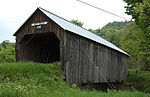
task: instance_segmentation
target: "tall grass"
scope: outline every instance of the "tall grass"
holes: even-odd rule
[[[55,75],[55,73],[60,73],[62,72],[61,68],[57,65],[61,65],[60,64],[56,62],[57,63],[49,64],[40,64],[31,62],[25,63],[21,62],[19,63],[6,63],[0,64],[0,73],[5,74],[11,75],[15,74],[13,75],[19,74],[26,75],[30,74],[28,75],[33,75],[37,74],[46,73],[53,75]],[[59,69],[59,72],[58,71]]]
[[[143,93],[136,91],[113,91],[109,91],[108,93],[93,91],[84,91],[86,90],[81,91],[78,87],[74,88],[74,89],[69,86],[66,82],[62,80],[63,74],[63,72],[61,68],[60,63],[46,64],[38,64],[30,62],[28,63],[8,63],[0,64],[0,97],[150,97],[149,94]]]

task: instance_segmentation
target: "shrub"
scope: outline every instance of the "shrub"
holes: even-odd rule
[[[15,50],[14,43],[10,43],[5,41],[1,43],[0,46],[0,63],[5,62],[15,62]]]
[[[128,86],[131,86],[135,89],[142,92],[150,93],[150,73],[148,72],[139,72],[137,73],[133,72],[129,72],[127,79],[124,81],[124,84]]]

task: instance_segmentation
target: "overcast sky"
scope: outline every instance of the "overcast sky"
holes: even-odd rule
[[[51,12],[64,18],[68,20],[76,19],[83,22],[84,24],[83,28],[90,29],[88,28],[96,29],[101,28],[107,24],[107,23],[115,21],[125,21],[125,20],[115,16],[109,14],[91,7],[81,3],[75,0],[1,0],[0,3],[0,42],[4,41],[5,40],[10,40],[11,42],[15,42],[15,38],[16,37],[12,36],[15,32],[25,21],[33,12],[37,7],[41,7]],[[125,10],[124,6],[127,4],[122,1],[124,0],[81,0],[83,1],[101,8],[114,13],[121,16],[126,18],[130,20],[132,18],[131,17],[125,14]]]

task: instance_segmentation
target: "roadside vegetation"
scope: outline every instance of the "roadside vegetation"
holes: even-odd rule
[[[0,66],[0,97],[150,97],[150,95],[149,94],[140,92],[136,90],[130,91],[116,91],[108,90],[108,92],[92,91],[83,90],[81,91],[78,87],[70,88],[70,85],[68,84],[63,80],[62,81],[63,76],[63,72],[61,68],[60,63],[58,62],[51,64],[39,64],[31,62],[27,62],[29,63],[1,63]]]

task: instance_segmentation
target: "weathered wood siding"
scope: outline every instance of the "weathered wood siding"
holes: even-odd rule
[[[53,33],[56,35],[60,42],[60,60],[64,69],[66,74],[66,78],[68,83],[104,83],[108,81],[111,82],[115,82],[123,80],[126,77],[128,68],[128,56],[125,55],[117,51],[105,46],[91,40],[85,38],[63,29],[45,15],[39,10],[36,10],[36,11],[24,24],[17,32],[16,35],[16,59],[17,61],[21,61],[26,60],[26,57],[22,56],[24,55],[23,50],[26,45],[26,44],[30,43],[31,38],[27,40],[24,38],[28,35],[32,35],[34,38],[34,35],[38,34],[47,33]],[[37,23],[39,22],[48,22],[48,24],[44,25],[42,25],[41,29],[36,29],[36,27],[32,27],[31,24],[33,23]],[[39,60],[35,58],[34,58],[32,59]],[[38,48],[36,44],[34,45]]]
[[[24,55],[25,52],[24,51],[25,46],[27,46],[27,45],[32,39],[33,37],[34,39],[34,35],[44,33],[55,33],[55,34],[60,41],[61,39],[60,44],[60,55],[63,56],[64,44],[65,38],[64,40],[65,32],[65,31],[50,19],[40,11],[38,10],[37,9],[36,13],[35,13],[22,25],[21,30],[20,28],[16,34],[16,60],[19,61],[26,61],[26,59]],[[45,25],[41,25],[41,29],[37,29],[35,25],[35,27],[33,27],[30,25],[34,23],[38,23],[41,22],[47,22],[49,23]],[[32,35],[32,37],[24,42],[22,42],[27,35]],[[62,57],[61,58],[60,56],[61,60],[63,60]]]
[[[68,83],[101,83],[109,81],[110,82],[114,82],[121,81],[126,77],[128,68],[128,56],[125,55],[121,53],[103,45],[99,44],[95,42],[82,37],[74,34],[67,31],[66,33],[67,33],[66,37],[67,37],[66,45],[65,60],[67,80]]]

